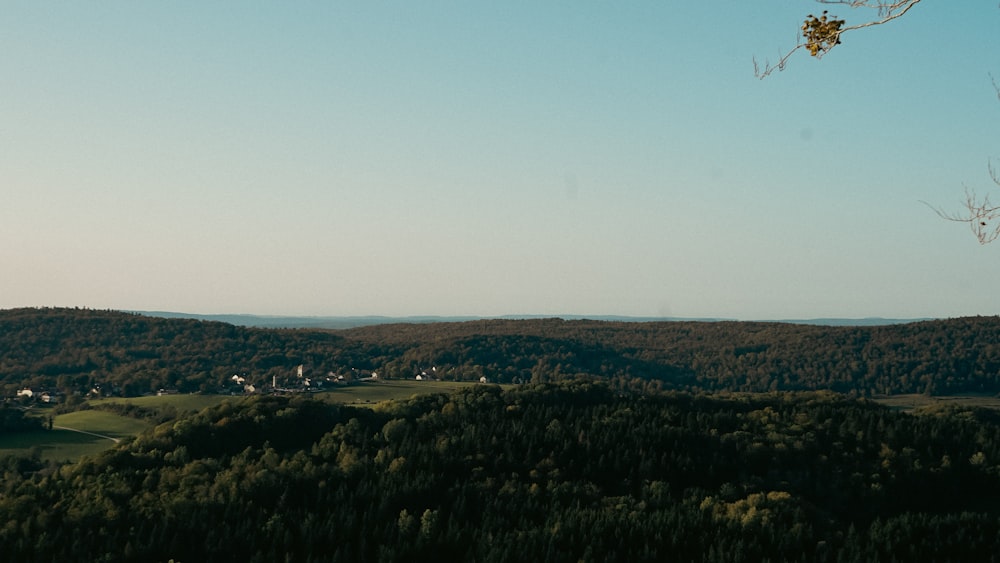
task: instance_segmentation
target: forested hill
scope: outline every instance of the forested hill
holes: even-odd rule
[[[976,317],[882,326],[847,327],[755,322],[613,322],[551,319],[474,321],[455,323],[377,325],[346,330],[253,329],[218,322],[157,318],[128,313],[72,309],[18,309],[0,311],[0,384],[8,397],[22,386],[49,386],[67,390],[88,390],[96,385],[112,386],[128,396],[163,388],[210,392],[219,390],[237,372],[260,384],[291,376],[298,364],[315,377],[375,370],[383,377],[410,378],[425,369],[438,378],[506,382],[545,382],[583,374],[608,378],[623,386],[641,386],[688,390],[729,390],[752,391],[828,389],[864,395],[902,393],[1000,392],[1000,318]]]
[[[655,322],[651,323],[545,320],[492,320],[424,325],[379,325],[351,329],[340,334],[374,349],[395,350],[401,366],[432,364],[474,373],[481,369],[489,377],[538,381],[575,373],[658,381],[668,388],[753,391],[827,389],[865,394],[913,393],[1000,392],[1000,316],[949,319],[880,326],[823,326],[767,322]]]
[[[853,562],[858,561],[996,561],[1000,550],[1000,430],[991,412],[946,412],[914,416],[830,393],[771,394],[724,398],[676,393],[628,394],[603,385],[577,382],[511,388],[483,384],[452,395],[429,395],[368,410],[272,396],[227,403],[161,426],[96,458],[61,467],[41,467],[37,460],[0,459],[0,551],[8,561],[384,561],[574,562],[579,561],[773,561]]]

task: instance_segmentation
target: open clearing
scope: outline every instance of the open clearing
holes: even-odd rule
[[[382,380],[361,383],[348,386],[337,387],[312,396],[328,401],[344,404],[361,405],[389,400],[407,399],[416,395],[432,393],[450,393],[457,390],[480,384],[471,382],[436,381],[394,380]]]
[[[208,407],[216,405],[227,399],[237,398],[225,395],[180,394],[173,394],[171,395],[134,397],[124,398],[117,397],[90,401],[96,405],[102,403],[126,403],[144,407],[153,408],[165,406],[175,407],[179,413],[188,412],[198,412]]]
[[[54,420],[54,426],[67,428],[118,439],[138,434],[151,426],[149,422],[104,411],[96,410],[82,410],[56,416]]]
[[[11,434],[0,436],[0,454],[11,453],[28,454],[36,447],[39,451],[42,459],[55,461],[76,460],[85,455],[95,455],[114,445],[111,441],[70,430],[52,429],[32,432]]]
[[[138,434],[150,426],[148,422],[121,416],[113,413],[93,410],[85,410],[55,416],[53,422],[53,430],[43,430],[34,432],[0,435],[0,453],[28,453],[34,448],[40,448],[41,459],[58,461],[75,460],[85,455],[95,455],[113,446],[117,439]]]
[[[904,394],[900,395],[883,396],[874,398],[875,402],[897,409],[907,411],[930,407],[937,407],[951,405],[966,407],[988,408],[1000,410],[1000,398],[996,395],[978,395],[928,396],[920,394]]]

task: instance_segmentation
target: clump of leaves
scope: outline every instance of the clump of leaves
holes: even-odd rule
[[[823,11],[822,15],[818,17],[811,14],[807,16],[802,27],[802,32],[805,39],[805,46],[812,56],[819,57],[841,42],[839,37],[846,20],[838,19],[834,16],[828,15],[828,11]]]

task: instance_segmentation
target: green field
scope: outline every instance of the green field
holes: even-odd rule
[[[389,400],[406,399],[416,395],[432,393],[449,393],[478,384],[470,382],[437,381],[393,380],[381,380],[361,383],[349,386],[335,387],[329,390],[312,396],[328,401],[344,404],[361,405]]]
[[[85,455],[93,455],[97,454],[113,445],[112,441],[72,431],[55,429],[26,433],[17,433],[0,436],[0,455],[8,453],[29,454],[35,447],[39,450],[42,459],[60,461],[75,460]]]
[[[1000,409],[1000,397],[993,395],[970,395],[934,396],[928,396],[920,394],[903,394],[887,396],[876,397],[875,402],[897,409],[906,411],[939,407],[952,405],[964,407],[970,407]]]
[[[197,412],[220,403],[225,400],[235,398],[227,395],[178,394],[171,395],[133,397],[129,398],[110,398],[91,401],[95,406],[101,403],[127,403],[150,408],[169,406],[176,408],[180,412]]]
[[[151,423],[141,420],[123,416],[109,412],[97,410],[84,410],[64,414],[54,417],[54,427],[64,427],[117,439],[135,435],[150,427]]]
[[[113,446],[118,439],[138,434],[150,426],[147,422],[122,416],[108,412],[92,410],[86,410],[59,415],[54,417],[52,430],[0,435],[0,453],[28,453],[34,448],[39,448],[42,459],[62,461],[79,459],[82,455],[95,455]]]

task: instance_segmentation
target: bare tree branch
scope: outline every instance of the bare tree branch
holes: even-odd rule
[[[765,60],[762,65],[754,58],[754,71],[757,78],[762,79],[777,71],[783,70],[791,56],[800,49],[806,49],[817,59],[821,58],[840,42],[841,36],[847,32],[888,23],[904,15],[922,0],[815,0],[821,4],[843,5],[853,9],[857,8],[875,10],[879,18],[862,23],[844,27],[845,20],[837,20],[824,11],[822,16],[816,17],[810,14],[806,19],[802,27],[802,39],[790,50],[781,55],[775,64]]]
[[[944,212],[941,208],[930,206],[939,216],[947,220],[967,223],[980,243],[984,245],[992,242],[1000,238],[1000,205],[993,204],[988,193],[980,199],[976,192],[965,187],[966,200],[964,204],[965,212],[961,213],[952,213]],[[989,174],[994,184],[1000,187],[1000,173],[991,161],[988,165]],[[990,78],[1000,100],[1000,86],[991,73]]]
[[[942,218],[950,221],[967,223],[979,242],[984,245],[992,242],[1000,237],[1000,206],[992,203],[988,194],[980,198],[974,190],[966,188],[966,200],[964,204],[965,211],[960,213],[953,213],[945,212],[940,208],[931,206],[925,202],[930,207]],[[996,185],[1000,187],[1000,174],[991,162],[988,168],[991,179]]]

